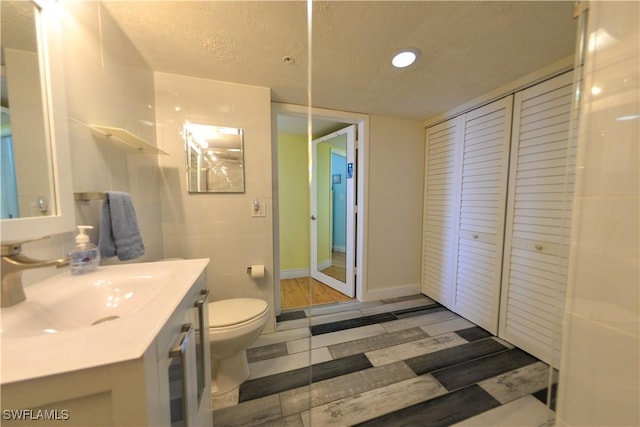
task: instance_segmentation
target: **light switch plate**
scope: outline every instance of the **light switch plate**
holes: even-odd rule
[[[252,201],[250,209],[252,218],[253,217],[265,217],[266,215],[266,203],[264,202],[259,202],[258,205],[258,209],[254,209],[254,204]]]

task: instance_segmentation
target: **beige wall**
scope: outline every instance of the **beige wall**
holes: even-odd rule
[[[404,120],[379,116],[370,116],[369,159],[368,206],[367,281],[365,291],[368,300],[420,293],[422,217],[424,161],[424,128],[420,121]]]
[[[639,28],[640,4],[636,2],[591,2],[589,12],[589,35],[597,30],[601,40],[603,31],[616,38],[610,44],[601,46],[586,55],[583,98],[581,109],[576,187],[572,221],[573,225],[559,390],[558,411],[558,426],[640,426],[640,223],[640,170],[639,165],[640,115],[640,39]],[[591,95],[593,85],[602,89],[599,94]]]
[[[271,113],[270,90],[266,88],[160,73],[155,73],[158,146],[171,155],[160,159],[163,180],[162,194],[163,238],[166,257],[211,258],[207,273],[208,283],[212,301],[237,297],[255,297],[268,301],[272,316],[274,312],[273,255],[272,174],[271,149]],[[184,160],[184,142],[181,136],[182,126],[185,120],[195,123],[243,128],[244,134],[245,193],[188,194],[186,190]],[[245,270],[252,264],[264,264],[267,272],[265,279],[252,280]],[[252,202],[255,198],[266,204],[266,217],[252,217]],[[274,316],[265,330],[274,330]]]

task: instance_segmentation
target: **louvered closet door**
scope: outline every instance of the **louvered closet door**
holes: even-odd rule
[[[427,129],[426,136],[426,158],[424,210],[423,219],[422,281],[421,286],[422,292],[447,307],[451,307],[453,286],[454,265],[453,260],[457,224],[456,219],[459,207],[458,196],[460,170],[459,165],[459,150],[461,143],[463,117],[459,117]]]
[[[514,105],[514,118],[512,152],[504,261],[503,285],[499,336],[558,368],[567,269],[568,249],[576,149],[574,140],[568,143],[572,94],[572,73],[567,73],[516,94]]]
[[[498,324],[506,195],[513,96],[509,96],[498,101],[465,114],[462,162],[462,181],[460,197],[461,205],[459,215],[459,234],[457,243],[456,272],[454,303],[454,311],[494,334],[498,332]]]

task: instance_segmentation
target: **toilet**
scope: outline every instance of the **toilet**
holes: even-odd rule
[[[217,394],[224,393],[237,387],[249,377],[249,369],[245,350],[259,337],[268,320],[268,310],[266,301],[253,298],[234,298],[209,303],[209,328],[212,382],[212,393]]]

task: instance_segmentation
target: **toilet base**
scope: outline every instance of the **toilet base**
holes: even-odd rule
[[[212,372],[212,391],[213,395],[225,393],[240,386],[249,376],[249,368],[245,351],[244,350],[236,355],[228,358],[216,360],[214,364],[215,366],[215,372]]]

